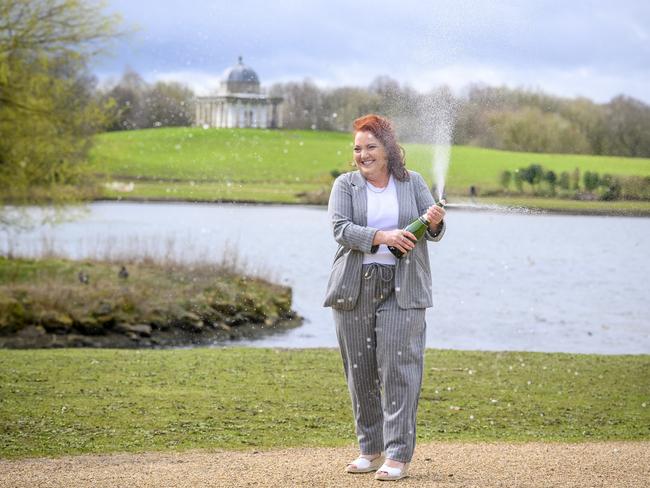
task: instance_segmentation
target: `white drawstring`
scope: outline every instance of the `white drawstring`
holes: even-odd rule
[[[364,275],[364,279],[370,280],[377,271],[378,275],[378,278],[375,284],[374,298],[380,300],[384,299],[382,282],[387,283],[393,279],[394,273],[394,266],[383,265],[376,263],[371,263],[366,271]]]

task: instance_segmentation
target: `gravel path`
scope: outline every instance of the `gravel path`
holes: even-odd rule
[[[347,475],[343,470],[344,464],[356,455],[356,449],[351,446],[346,448],[290,449],[259,452],[207,451],[193,451],[181,453],[159,453],[70,456],[56,459],[42,458],[14,461],[0,460],[0,487],[6,487],[212,487],[339,487],[392,486],[392,483],[375,481],[372,474]],[[605,442],[570,444],[564,443],[462,443],[436,442],[418,445],[408,478],[399,482],[399,486],[440,487],[563,487],[650,487],[650,442]]]

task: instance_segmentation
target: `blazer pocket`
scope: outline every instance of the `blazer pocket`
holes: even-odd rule
[[[355,251],[348,250],[335,260],[332,267],[328,284],[324,306],[330,306],[335,309],[348,310],[353,309],[358,298],[361,278],[360,273],[360,266],[362,257],[354,255]]]
[[[426,270],[429,268],[427,264],[426,265],[426,261],[424,258],[421,253],[414,253],[415,255],[415,260],[420,266],[422,268]]]

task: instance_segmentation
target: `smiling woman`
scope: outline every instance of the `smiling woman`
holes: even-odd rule
[[[336,331],[351,398],[361,454],[345,468],[350,474],[377,471],[376,479],[397,480],[406,476],[415,445],[415,421],[422,376],[425,329],[425,310],[432,305],[431,275],[426,240],[438,241],[444,233],[444,209],[437,207],[422,177],[417,173],[407,171],[404,164],[404,151],[397,143],[391,121],[376,115],[368,115],[354,121],[354,159],[358,170],[339,176],[332,187],[328,210],[335,239],[338,244],[324,304],[333,308]],[[426,212],[429,224],[425,239],[418,241],[413,234],[403,229],[406,224]],[[396,248],[413,258],[397,260],[387,246]]]
[[[393,127],[388,119],[371,114],[355,120],[353,127],[355,133],[354,160],[359,170],[366,180],[381,187],[387,186],[389,173],[401,182],[409,178],[405,166],[405,151],[397,142]]]

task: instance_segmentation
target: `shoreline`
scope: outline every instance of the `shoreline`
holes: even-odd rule
[[[650,217],[650,210],[610,210],[584,209],[527,207],[508,206],[491,203],[481,203],[475,204],[466,202],[452,203],[447,208],[476,212],[513,213],[524,215],[541,215],[546,214],[615,217],[635,217],[646,218]],[[221,205],[225,204],[238,205],[272,206],[276,207],[287,206],[298,206],[318,208],[326,208],[327,204],[322,204],[303,202],[277,202],[254,200],[234,199],[195,200],[179,198],[118,197],[114,198],[103,197],[87,201],[78,202],[82,204],[89,203],[114,202],[143,203],[160,203],[213,204]]]

